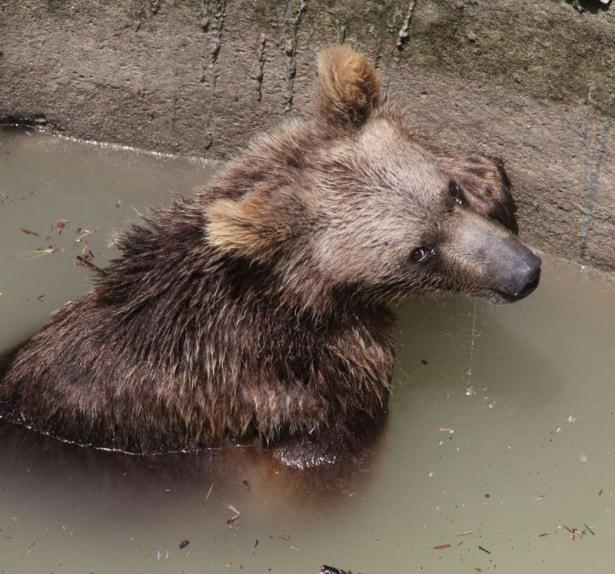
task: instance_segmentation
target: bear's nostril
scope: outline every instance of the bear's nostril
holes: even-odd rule
[[[525,262],[525,268],[524,273],[521,274],[520,288],[514,293],[514,296],[519,297],[524,297],[533,291],[539,283],[541,271],[541,258],[530,252]]]
[[[530,294],[534,289],[538,286],[540,278],[540,274],[541,272],[539,267],[536,272],[533,274],[531,278],[525,286],[520,292],[516,294],[516,296],[523,297]]]

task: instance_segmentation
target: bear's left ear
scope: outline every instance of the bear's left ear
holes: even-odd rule
[[[206,228],[208,241],[221,251],[237,254],[247,258],[263,262],[270,261],[280,249],[298,236],[299,228],[292,223],[299,220],[294,212],[302,208],[290,197],[286,197],[282,203],[277,202],[262,192],[253,192],[238,200],[220,199],[213,202],[206,210],[207,221]]]
[[[380,101],[381,80],[376,71],[364,55],[357,52],[347,45],[341,45],[321,51],[318,58],[319,89],[317,103],[319,115],[331,123],[347,127],[356,126],[363,124]]]
[[[518,227],[516,219],[516,206],[511,191],[511,184],[505,170],[503,161],[499,158],[481,154],[476,154],[460,158],[441,158],[444,167],[463,191],[470,206],[479,213],[496,220],[516,234],[518,233]]]

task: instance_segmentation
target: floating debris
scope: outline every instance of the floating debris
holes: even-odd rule
[[[38,540],[38,538],[34,538],[31,543],[28,547],[26,553],[26,554],[30,554],[32,550],[33,547],[37,544]]]
[[[595,533],[592,528],[591,528],[586,524],[584,524],[585,529],[593,536],[595,536]]]
[[[320,574],[353,574],[351,573],[353,572],[344,570],[338,569],[334,567],[323,565],[320,570]]]
[[[229,505],[226,507],[234,513],[235,514],[226,520],[227,525],[231,526],[240,518],[241,514],[233,505]]]
[[[570,538],[573,542],[574,541],[583,537],[585,533],[585,531],[580,531],[579,529],[575,528],[571,528],[565,525],[564,524],[564,528],[570,533]]]
[[[27,260],[31,260],[55,253],[59,250],[53,247],[50,247],[45,249],[38,249],[31,251],[27,251],[21,252],[16,254],[16,257],[23,258]]]
[[[81,257],[85,262],[90,263],[95,257],[95,256],[89,245],[86,244],[83,249],[81,253]]]
[[[31,235],[33,236],[40,237],[40,234],[37,232],[27,228],[21,227],[20,228],[21,232],[27,235]]]
[[[80,227],[76,229],[75,233],[77,236],[76,241],[77,243],[81,242],[84,238],[90,235],[96,231],[97,230],[91,230],[84,228]]]
[[[86,243],[80,255],[76,256],[76,264],[84,266],[92,270],[97,272],[104,273],[104,271],[99,267],[92,263],[92,261],[95,257],[94,253]]]
[[[472,535],[473,533],[473,531],[471,530],[464,530],[466,531],[462,531],[456,534],[456,536],[463,536]]]
[[[166,559],[164,560],[169,559],[169,552],[167,549],[163,554],[160,550],[156,549],[155,548],[156,556],[156,560],[160,561],[161,560]]]
[[[103,269],[99,267],[87,260],[83,257],[83,256],[79,255],[74,259],[76,259],[76,263],[77,265],[81,265],[88,268],[93,271],[100,273],[106,273]]]
[[[64,229],[68,226],[69,222],[68,220],[64,219],[59,219],[55,222],[54,226],[60,235]]]
[[[206,495],[205,500],[208,500],[215,486],[215,483],[212,483]]]
[[[190,541],[186,539],[184,539],[178,544],[179,549],[184,549],[188,546],[190,545]]]
[[[437,550],[442,550],[447,549],[451,547],[451,544],[441,544],[436,546],[432,549]]]
[[[455,430],[451,428],[445,427],[440,427],[439,430],[441,432],[446,432],[450,434],[454,434],[455,432]]]
[[[479,545],[478,548],[482,551],[488,554],[491,554],[491,551],[488,550],[482,546]]]

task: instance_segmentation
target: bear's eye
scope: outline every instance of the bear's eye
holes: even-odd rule
[[[462,206],[466,205],[467,203],[463,192],[459,186],[455,181],[450,181],[449,186],[449,193],[456,203]]]
[[[434,249],[423,247],[419,247],[421,248],[416,248],[411,252],[410,256],[410,260],[414,263],[423,263],[429,259],[434,253]]]

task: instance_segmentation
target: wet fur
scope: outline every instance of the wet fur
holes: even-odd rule
[[[380,79],[365,57],[344,46],[324,52],[319,62],[320,80],[314,117],[261,138],[211,186],[189,199],[177,199],[170,208],[155,210],[125,232],[118,243],[123,255],[95,277],[93,290],[77,301],[67,303],[7,362],[5,378],[0,385],[0,407],[3,417],[75,442],[145,453],[192,449],[220,443],[226,436],[241,440],[257,436],[270,445],[283,445],[324,445],[324,451],[345,449],[357,443],[385,418],[395,360],[390,333],[393,320],[388,304],[410,292],[456,291],[473,293],[483,281],[479,262],[454,263],[462,257],[454,251],[455,231],[464,217],[479,217],[457,213],[441,192],[452,175],[463,182],[485,229],[504,235],[516,226],[508,183],[500,163],[485,156],[455,159],[436,153],[416,143],[406,131],[403,114],[393,106],[381,104]],[[428,240],[442,246],[432,266],[419,272],[407,267],[407,255],[418,242]],[[414,188],[412,206],[398,188]]]

